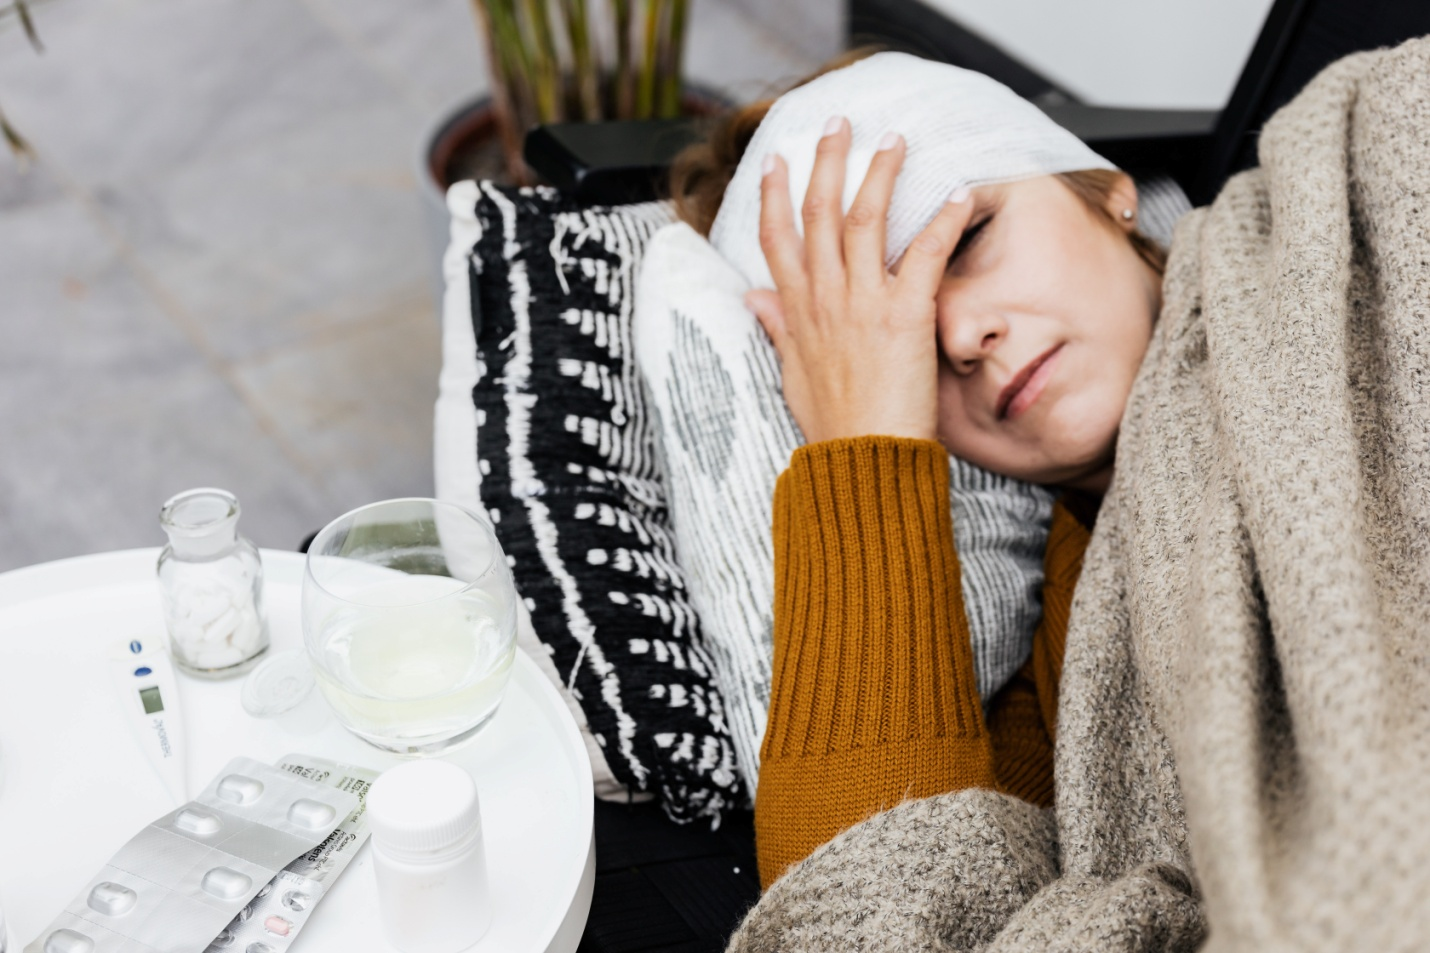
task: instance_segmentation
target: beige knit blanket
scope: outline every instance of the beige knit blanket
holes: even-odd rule
[[[1103,506],[1074,603],[1062,688],[1056,761],[1057,805],[1048,813],[990,792],[966,792],[906,803],[845,832],[774,884],[730,941],[733,951],[840,950],[1148,951],[1152,950],[1395,951],[1430,949],[1430,42],[1429,38],[1334,63],[1268,124],[1260,143],[1261,168],[1234,177],[1211,207],[1190,214],[1178,228],[1165,285],[1165,307],[1123,423],[1115,483]]]

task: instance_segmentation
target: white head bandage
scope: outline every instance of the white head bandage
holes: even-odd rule
[[[728,187],[710,235],[711,244],[756,287],[774,287],[758,238],[763,158],[775,152],[787,162],[796,221],[811,176],[817,144],[830,117],[843,116],[851,122],[853,139],[845,180],[844,207],[851,205],[881,138],[890,131],[902,134],[907,144],[906,157],[895,188],[888,217],[887,264],[895,263],[956,189],[1079,170],[1116,168],[1030,103],[984,74],[899,53],[880,53],[816,79],[781,96],[759,126]]]

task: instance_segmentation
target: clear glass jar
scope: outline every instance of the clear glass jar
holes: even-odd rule
[[[170,540],[159,556],[157,570],[173,662],[192,675],[207,678],[224,678],[248,671],[270,646],[269,630],[262,609],[262,567],[257,547],[236,532],[241,508],[235,496],[221,489],[201,488],[182,492],[163,504],[159,522]]]

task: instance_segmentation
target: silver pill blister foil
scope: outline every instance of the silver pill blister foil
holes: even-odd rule
[[[309,755],[291,754],[279,760],[280,769],[358,796],[360,802],[326,840],[287,864],[212,941],[206,953],[232,953],[238,951],[257,953],[283,953],[307,923],[317,905],[369,837],[365,811],[366,793],[380,772]]]
[[[127,842],[33,942],[24,947],[25,953],[144,953],[202,949],[290,862],[324,842],[360,804],[359,796],[247,758],[235,758],[190,802],[149,824]]]

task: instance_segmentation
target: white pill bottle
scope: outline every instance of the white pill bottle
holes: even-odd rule
[[[404,763],[379,776],[366,796],[366,808],[371,829],[374,867],[381,916],[389,943],[404,953],[456,953],[478,942],[493,919],[477,787],[467,771],[441,759]]]

